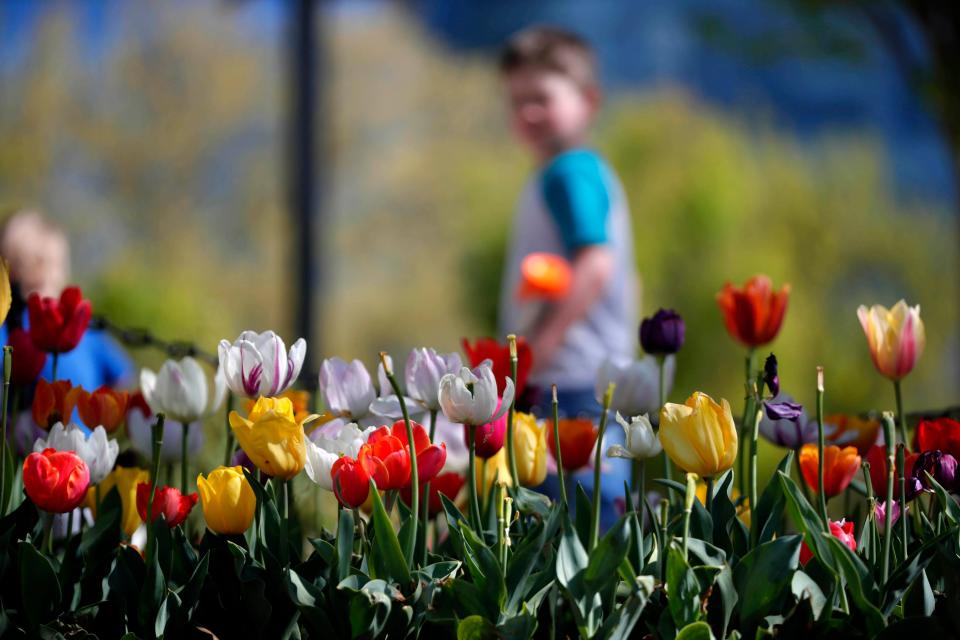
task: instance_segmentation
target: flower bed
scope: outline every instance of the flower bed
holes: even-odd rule
[[[310,413],[302,394],[294,391],[307,345],[299,339],[288,350],[277,334],[248,332],[219,346],[219,366],[213,378],[189,356],[141,373],[140,396],[36,380],[46,357],[56,358],[78,344],[90,318],[90,303],[73,287],[59,300],[30,297],[30,329],[13,332],[4,356],[3,449],[0,453],[0,634],[4,637],[409,637],[709,638],[831,636],[901,637],[912,632],[955,634],[950,603],[958,597],[960,508],[955,500],[960,424],[947,418],[920,422],[910,440],[899,385],[923,352],[924,332],[917,307],[859,309],[876,370],[894,382],[897,411],[866,418],[823,415],[824,374],[818,370],[816,406],[809,411],[783,394],[775,356],[756,367],[754,352],[775,338],[787,307],[788,288],[775,292],[768,278],[756,277],[740,288],[727,285],[717,297],[730,335],[746,346],[745,401],[739,426],[730,403],[695,390],[683,405],[665,402],[675,354],[684,344],[684,323],[678,313],[662,310],[642,324],[639,337],[648,357],[635,363],[610,362],[601,369],[597,395],[604,408],[598,420],[559,416],[556,388],[547,421],[516,411],[514,400],[530,369],[530,351],[518,340],[465,342],[470,368],[457,355],[416,348],[399,376],[385,353],[375,381],[358,361],[325,360],[318,381],[326,404],[323,416]],[[339,502],[335,529],[306,539],[307,524],[291,497],[294,482],[314,482]],[[202,422],[230,396],[237,409],[227,413],[225,465],[211,470],[192,467]],[[623,487],[622,512],[608,529],[601,530],[601,493],[605,457],[630,459],[633,482]],[[7,439],[10,385],[32,395],[28,449]],[[786,450],[771,477],[759,477],[757,441],[762,435]],[[129,443],[149,463],[149,470],[116,465],[124,422]],[[534,490],[547,477],[548,459],[559,477],[556,501]],[[570,481],[571,474],[592,466],[592,492]],[[843,495],[843,519],[830,519],[827,500]],[[623,445],[602,446],[607,429],[623,429]],[[664,477],[655,477],[646,464],[663,459]],[[163,483],[162,465],[179,464],[179,487],[170,468]],[[70,423],[75,407],[91,432]],[[466,448],[462,468],[455,448]]]

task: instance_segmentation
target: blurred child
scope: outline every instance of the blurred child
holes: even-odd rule
[[[512,230],[500,300],[500,332],[526,336],[533,352],[533,367],[523,404],[541,414],[550,411],[550,384],[558,384],[561,415],[598,418],[601,409],[594,397],[595,376],[603,360],[612,356],[634,357],[637,339],[637,282],[628,209],[623,190],[613,170],[596,151],[588,147],[589,129],[602,103],[594,55],[589,45],[576,35],[556,28],[536,27],[513,36],[500,56],[499,66],[508,99],[512,130],[536,161],[536,169],[520,196]],[[521,264],[525,256],[541,252],[564,256],[570,263],[570,281],[564,296],[546,303],[521,299]],[[604,458],[605,469],[603,522],[607,527],[615,521],[613,501],[623,493],[623,481],[629,477],[629,463]],[[575,478],[591,491],[592,470],[579,473]],[[547,493],[558,494],[554,476],[544,485]],[[604,447],[623,433],[614,426]]]
[[[70,278],[70,257],[68,240],[61,228],[35,211],[23,210],[9,215],[0,225],[0,254],[9,262],[13,301],[6,323],[0,329],[0,344],[6,344],[10,329],[18,326],[27,327],[25,300],[33,291],[42,296],[59,297]],[[115,387],[133,384],[133,364],[120,345],[103,331],[88,329],[75,349],[59,356],[57,378],[68,380],[74,385],[81,385],[90,392],[104,385]],[[40,377],[50,380],[52,374],[52,359],[48,358]]]

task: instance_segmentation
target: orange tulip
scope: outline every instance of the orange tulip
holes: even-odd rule
[[[563,298],[568,292],[572,278],[571,268],[567,260],[561,256],[553,254],[537,252],[529,254],[521,261],[521,281],[517,294],[520,299],[539,299],[555,300]]]
[[[51,383],[41,378],[38,382],[35,390],[32,408],[34,422],[43,429],[48,430],[58,422],[69,422],[80,394],[84,392],[82,387],[73,387],[69,381],[59,380]]]
[[[876,443],[881,427],[879,420],[873,419],[863,419],[853,415],[834,414],[823,417],[825,426],[835,426],[834,430],[824,435],[832,443],[843,446],[855,446],[860,456],[865,456]]]
[[[77,398],[77,406],[82,421],[91,429],[102,425],[108,433],[114,432],[124,421],[130,397],[129,393],[125,391],[117,391],[105,386],[102,386],[93,392],[88,392],[80,388]]]
[[[584,418],[577,418],[573,419],[559,419],[559,437],[563,468],[572,471],[582,468],[588,464],[598,436],[598,430],[592,420]],[[548,432],[547,441],[555,461],[557,456],[553,434],[554,425],[552,421],[548,421]]]
[[[756,275],[749,279],[741,289],[727,283],[717,295],[717,302],[723,314],[726,327],[729,334],[744,345],[751,348],[764,345],[772,341],[780,330],[785,313],[790,289],[790,285],[784,285],[779,292],[774,292],[771,279],[764,275]]]
[[[842,449],[835,445],[829,445],[824,447],[824,492],[828,498],[842,493],[850,483],[860,467],[861,459],[855,447],[849,446]],[[818,492],[818,474],[819,456],[817,444],[806,444],[801,448],[799,461],[804,479],[814,492]]]

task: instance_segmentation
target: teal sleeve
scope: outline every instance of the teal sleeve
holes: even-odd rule
[[[544,171],[542,184],[544,198],[548,209],[558,228],[567,253],[571,255],[578,249],[588,245],[603,244],[607,242],[606,221],[610,206],[610,199],[600,163],[595,155],[584,152],[560,156]]]

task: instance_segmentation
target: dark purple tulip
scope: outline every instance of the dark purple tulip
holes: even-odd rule
[[[772,396],[778,396],[780,388],[778,372],[778,364],[775,356],[772,352],[766,359],[764,366],[764,372],[763,381],[770,391]]]
[[[679,351],[685,340],[685,324],[680,315],[674,311],[660,308],[652,317],[643,319],[640,326],[639,335],[641,346],[646,353],[654,355],[662,355],[673,354]]]
[[[795,422],[800,418],[803,412],[802,404],[784,401],[776,402],[765,401],[763,403],[767,417],[771,420],[789,420]]]
[[[914,463],[911,474],[914,478],[918,479],[924,488],[929,491],[933,490],[932,486],[928,486],[928,480],[926,473],[930,474],[940,485],[949,491],[955,489],[957,482],[957,460],[950,454],[938,450],[922,452]]]

